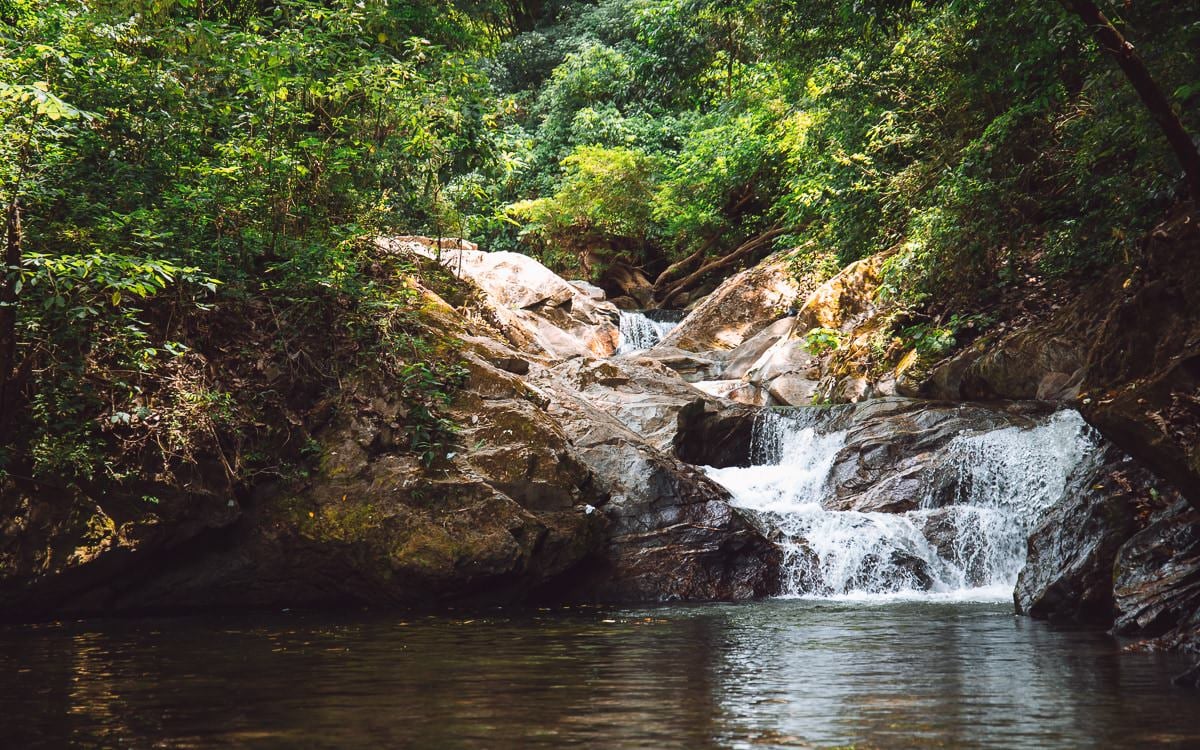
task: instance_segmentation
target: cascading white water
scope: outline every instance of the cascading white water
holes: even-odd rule
[[[904,513],[830,511],[821,505],[837,455],[845,444],[846,432],[823,432],[818,424],[819,410],[811,409],[787,413],[764,412],[756,423],[752,451],[753,467],[706,469],[707,473],[730,490],[735,505],[748,511],[778,541],[784,553],[784,595],[871,599],[915,596],[954,599],[1008,599],[1025,560],[1026,538],[1043,513],[1064,495],[1077,469],[1096,456],[1096,440],[1078,413],[1062,411],[1026,429],[1016,427],[959,435],[931,459],[929,476],[954,476],[953,505],[933,508],[934,487],[930,486],[920,509]]]
[[[677,326],[679,321],[670,316],[660,319],[653,318],[643,312],[633,311],[621,311],[619,325],[620,337],[616,354],[629,354],[651,348]]]

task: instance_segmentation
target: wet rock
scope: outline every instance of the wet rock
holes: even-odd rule
[[[1196,665],[1173,678],[1173,684],[1183,687],[1195,689],[1200,689],[1200,662]]]
[[[1019,578],[1014,594],[1017,611],[1061,626],[1109,628],[1112,624],[1116,613],[1113,589],[1113,568],[1120,548],[1142,525],[1140,507],[1151,500],[1150,490],[1158,483],[1153,475],[1134,464],[1117,449],[1109,445],[1091,466],[1079,467],[1083,475],[1068,495],[1050,511],[1029,537],[1027,563]]]
[[[1149,525],[1130,539],[1120,550],[1114,569],[1114,593],[1117,612],[1114,632],[1124,635],[1155,639],[1152,645],[1161,648],[1181,648],[1200,655],[1200,512],[1183,501],[1158,514]]]
[[[1151,377],[1138,380],[1114,392],[1091,399],[1080,408],[1086,418],[1108,437],[1178,488],[1195,504],[1200,506],[1200,343],[1179,356],[1161,372]]]
[[[902,512],[922,507],[935,507],[952,502],[958,478],[950,469],[933,460],[950,441],[964,434],[981,433],[1009,426],[1032,427],[1036,418],[1049,412],[1034,405],[1010,405],[1004,410],[978,406],[954,405],[897,398],[886,398],[838,408],[831,428],[848,429],[845,445],[835,460],[829,481],[833,491],[823,504],[831,510]]]
[[[755,421],[760,415],[759,409],[738,404],[716,404],[708,401],[703,410],[693,410],[683,413],[674,453],[684,462],[692,465],[718,467],[749,466],[751,461],[751,447]]]
[[[967,585],[978,586],[986,583],[987,567],[987,553],[978,515],[965,513],[954,507],[943,507],[914,517],[914,521],[926,539],[937,551],[939,557],[951,563],[964,573]]]
[[[899,549],[895,549],[882,553],[871,553],[864,558],[857,572],[847,583],[849,589],[883,592],[907,590],[926,591],[932,588],[934,578],[926,562],[918,556]]]
[[[601,600],[742,599],[770,594],[778,590],[780,551],[729,504],[729,493],[695,468],[653,448],[608,413],[551,380],[544,385],[552,400],[551,412],[569,434],[584,463],[594,471],[595,485],[610,497],[603,511],[612,524],[606,556],[581,583],[589,598]]]

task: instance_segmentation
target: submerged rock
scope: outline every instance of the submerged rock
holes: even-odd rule
[[[988,583],[988,541],[978,515],[960,513],[958,509],[951,506],[935,509],[927,513],[914,516],[914,521],[927,541],[933,546],[940,558],[949,562],[963,572],[965,586],[982,586]]]

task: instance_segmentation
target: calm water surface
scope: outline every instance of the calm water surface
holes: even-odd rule
[[[1170,676],[1184,665],[1169,657],[1122,653],[1107,636],[1058,632],[1011,614],[1007,605],[916,603],[876,605],[808,601],[774,601],[757,604],[404,619],[378,615],[296,615],[96,622],[0,629],[0,747],[497,748],[563,747],[632,748],[910,747],[1081,748],[1200,747],[1200,694],[1170,686]]]

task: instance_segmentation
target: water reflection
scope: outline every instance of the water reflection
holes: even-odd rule
[[[1169,685],[1169,674],[1180,665],[1163,657],[1124,655],[1104,636],[1055,633],[992,605],[911,603],[869,606],[824,602],[780,601],[759,604],[608,612],[592,611],[465,619],[301,616],[260,619],[185,619],[0,630],[0,747],[351,747],[510,748],[578,746],[616,748],[795,747],[1200,747],[1200,696]]]

